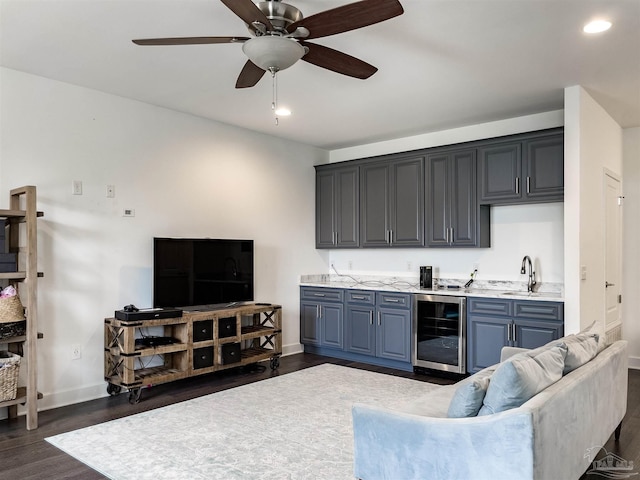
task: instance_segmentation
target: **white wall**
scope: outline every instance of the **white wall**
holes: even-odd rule
[[[416,276],[420,265],[432,265],[438,268],[440,276],[467,278],[475,265],[479,265],[479,279],[526,281],[526,277],[520,274],[520,265],[524,255],[529,255],[536,263],[537,278],[542,282],[564,283],[563,234],[564,211],[562,203],[549,204],[491,207],[491,249],[421,249],[331,250],[330,260],[341,273],[348,271],[350,261],[354,273],[407,274],[409,269]],[[544,113],[482,124],[331,151],[331,162],[340,161],[457,143],[563,126],[563,111],[553,111]]]
[[[604,268],[604,229],[605,221],[603,180],[604,170],[608,169],[622,178],[622,129],[598,103],[580,86],[565,88],[565,308],[565,333],[575,332],[596,321],[600,330],[604,330],[605,281]],[[583,265],[587,270],[587,280],[580,280],[580,270]]]
[[[635,368],[640,368],[640,285],[639,281],[640,263],[640,212],[640,127],[623,130],[623,140],[624,162],[623,169],[624,179],[623,240],[623,336],[629,343],[629,365]]]
[[[27,184],[38,187],[38,209],[46,213],[39,221],[39,269],[46,274],[39,282],[39,329],[45,336],[39,343],[39,388],[45,395],[41,409],[81,401],[105,394],[103,376],[103,319],[127,303],[143,307],[152,306],[152,237],[161,236],[250,238],[255,240],[255,300],[283,304],[283,341],[285,352],[299,350],[299,275],[328,270],[328,254],[314,249],[315,181],[314,164],[327,162],[328,152],[130,100],[2,68],[0,72],[1,98],[0,207],[8,208],[8,189]],[[84,195],[71,195],[72,180],[83,181]],[[82,345],[82,359],[71,361],[70,356],[72,344]],[[106,199],[106,184],[116,185],[116,197]],[[123,208],[135,209],[135,218],[123,218]]]
[[[418,135],[341,149],[330,151],[330,161],[334,162],[420,149],[508,135],[562,126],[564,121],[562,109],[543,113],[513,118],[491,122]]]

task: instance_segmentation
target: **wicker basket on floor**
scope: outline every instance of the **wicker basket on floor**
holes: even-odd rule
[[[0,402],[12,400],[16,399],[17,391],[18,378],[19,376],[20,356],[9,352],[2,351],[0,354]]]

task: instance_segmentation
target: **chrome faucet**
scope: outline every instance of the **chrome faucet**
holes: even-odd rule
[[[526,267],[528,263],[529,271],[527,289],[528,292],[533,292],[533,288],[536,284],[535,277],[535,272],[533,269],[532,261],[527,254],[522,261],[521,270],[520,274],[526,274]]]

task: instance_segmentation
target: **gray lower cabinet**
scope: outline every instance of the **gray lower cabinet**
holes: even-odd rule
[[[359,170],[357,166],[346,167],[318,166],[316,170],[316,248],[354,248],[359,246]]]
[[[301,287],[301,343],[305,345],[305,351],[331,356],[402,369],[408,371],[412,370],[411,355],[412,297],[410,294],[354,290],[329,289],[308,287]],[[344,299],[338,304],[338,290]],[[325,297],[316,297],[324,293]],[[327,296],[332,299],[327,302]],[[319,301],[313,298],[323,298]]]
[[[489,143],[478,148],[479,192],[480,204],[510,204],[563,201],[564,185],[564,137],[561,130],[537,133],[528,137],[521,135],[511,140],[503,140],[493,144]]]
[[[399,247],[424,246],[424,156],[416,156],[363,164],[360,168],[360,239],[362,247]]]
[[[300,328],[300,340],[302,344],[337,349],[342,349],[344,345],[344,314],[343,289],[307,288],[302,287],[301,291],[300,312],[301,319]]]
[[[428,155],[426,159],[426,200],[425,204],[426,220],[426,245],[430,247],[490,247],[489,207],[478,208],[477,203],[476,149],[463,150],[445,151]]]
[[[564,332],[564,304],[560,302],[551,302],[467,297],[467,304],[468,311],[467,320],[467,372],[473,373],[499,362],[502,346],[515,346],[525,348],[536,348],[563,336]]]
[[[411,295],[403,294],[352,290],[348,290],[346,294],[345,341],[345,350],[349,352],[405,362],[410,362],[411,316]]]
[[[345,323],[345,350],[353,353],[374,356],[376,352],[377,317],[375,303],[375,292],[369,291],[348,290],[346,293],[346,316],[347,320]]]

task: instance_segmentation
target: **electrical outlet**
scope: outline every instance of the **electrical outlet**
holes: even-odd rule
[[[72,183],[72,194],[75,195],[82,195],[83,193],[82,181],[78,180],[74,180]]]
[[[107,185],[106,188],[106,197],[109,198],[114,198],[115,196],[115,186],[113,185]]]
[[[411,271],[412,269],[412,263],[413,262],[409,261],[407,263],[407,271]]]
[[[71,359],[74,360],[80,359],[82,355],[82,349],[80,344],[73,344],[71,347]]]
[[[123,216],[126,217],[135,217],[135,209],[133,209],[125,208],[123,211]]]
[[[348,270],[352,270],[353,266],[353,264],[352,260],[349,260],[348,263]]]

